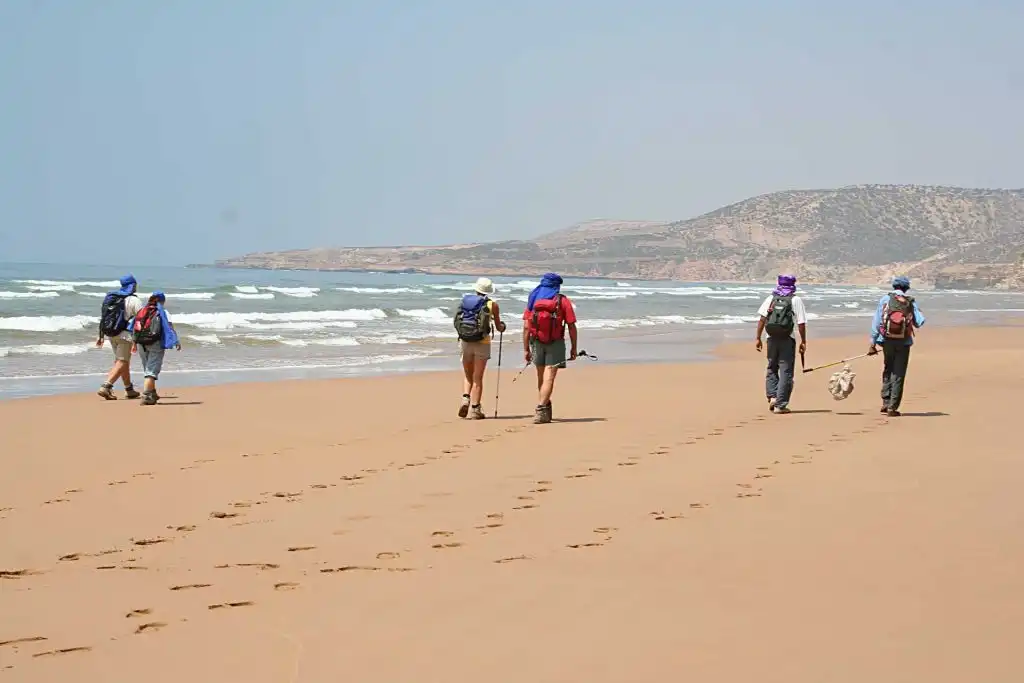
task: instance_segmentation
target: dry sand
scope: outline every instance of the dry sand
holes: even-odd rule
[[[502,373],[502,419],[470,422],[455,417],[460,389],[457,374],[175,389],[155,408],[79,395],[0,403],[0,681],[187,681],[560,682],[735,681],[833,683],[1014,682],[1024,680],[1019,644],[1024,641],[1024,453],[1016,427],[1024,368],[1024,329],[944,330],[927,329],[914,351],[902,419],[877,414],[879,358],[856,361],[857,389],[847,401],[835,403],[824,387],[831,369],[799,377],[791,416],[769,415],[762,394],[762,361],[749,346],[725,350],[721,362],[695,365],[615,366],[581,362],[560,378],[554,402],[557,424],[533,426],[529,374],[513,385],[514,367]],[[859,339],[815,341],[810,353],[816,363],[862,352]]]

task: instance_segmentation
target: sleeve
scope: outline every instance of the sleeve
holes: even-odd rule
[[[914,322],[914,326],[918,328],[922,327],[925,324],[926,320],[925,316],[922,313],[916,300],[913,303]]]
[[[879,339],[878,330],[881,324],[882,312],[888,295],[884,295],[879,301],[873,316],[870,331],[870,339],[872,343],[880,343]]]
[[[793,307],[796,324],[806,324],[807,320],[806,310],[802,298],[798,297],[793,297]]]
[[[563,310],[564,321],[568,324],[577,324],[577,318],[571,299],[563,294],[561,302]]]
[[[771,295],[764,300],[762,304],[758,310],[758,315],[761,317],[768,317],[769,309],[772,299]]]
[[[531,313],[531,311],[527,308],[523,311],[522,320],[526,322],[530,322],[532,318]]]

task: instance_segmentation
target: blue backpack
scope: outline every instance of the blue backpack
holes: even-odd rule
[[[488,297],[477,294],[466,294],[463,299],[454,316],[454,326],[460,340],[468,342],[479,342],[488,337],[491,331],[491,323],[489,307],[487,305]]]

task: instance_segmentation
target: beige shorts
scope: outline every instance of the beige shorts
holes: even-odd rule
[[[120,337],[108,337],[115,359],[121,361],[130,362],[131,358],[131,352],[132,342]]]
[[[491,357],[491,343],[460,341],[461,355],[464,362],[472,360],[489,360]]]

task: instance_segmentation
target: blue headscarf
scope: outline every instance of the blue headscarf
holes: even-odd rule
[[[121,288],[113,293],[123,296],[127,296],[135,293],[137,286],[137,282],[133,275],[129,274],[119,279]]]
[[[894,289],[899,289],[903,291],[909,290],[910,286],[910,281],[908,277],[904,276],[897,276],[892,280],[892,285]]]
[[[163,291],[157,290],[152,293],[151,298],[157,299],[157,308],[161,319],[162,345],[163,349],[170,349],[175,347],[179,342],[178,335],[170,323],[166,312],[163,305],[166,300],[166,296]]]
[[[562,277],[555,273],[546,273],[541,279],[540,284],[535,288],[531,292],[528,299],[527,309],[532,311],[535,303],[538,299],[550,299],[560,293],[560,287],[563,282]]]

